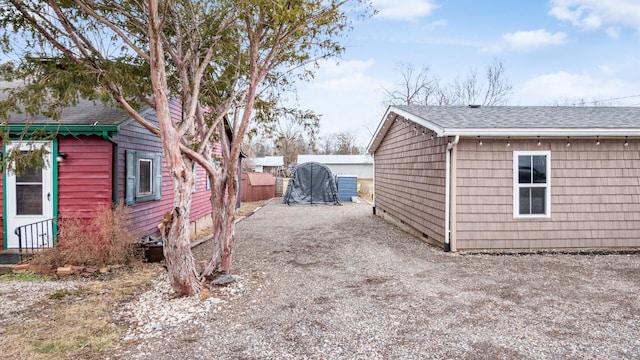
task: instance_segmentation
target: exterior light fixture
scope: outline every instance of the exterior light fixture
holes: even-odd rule
[[[56,160],[57,162],[61,162],[65,160],[67,158],[68,154],[64,152],[61,152],[57,154]]]
[[[628,142],[628,136],[625,136],[625,140],[624,145],[626,147],[628,147],[629,143]]]
[[[478,145],[481,146],[483,145],[483,141],[480,139],[480,136],[478,136]]]
[[[510,141],[510,137],[508,137],[507,140],[506,146],[509,147],[511,146]]]
[[[599,138],[599,136],[597,136],[596,145],[597,146],[598,146],[602,143],[601,142]]]
[[[539,135],[537,141],[537,146],[541,146],[541,142],[540,137]]]
[[[571,146],[571,143],[569,137],[567,137],[567,141],[566,146],[569,147]]]

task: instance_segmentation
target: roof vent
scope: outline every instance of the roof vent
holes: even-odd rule
[[[468,107],[471,108],[479,108],[482,106],[479,104],[469,104]]]

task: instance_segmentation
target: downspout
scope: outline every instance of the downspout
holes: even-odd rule
[[[458,144],[459,140],[459,135],[455,135],[454,139],[447,144],[446,152],[445,181],[445,229],[444,252],[450,252],[451,250],[450,238],[451,232],[450,225],[451,203],[450,199],[451,189],[451,152],[456,145]]]
[[[375,170],[375,154],[372,154],[373,162],[372,166],[373,170],[372,187],[372,199],[373,205],[372,207],[373,215],[376,215],[375,196],[375,181],[376,183],[375,177],[376,179]]]

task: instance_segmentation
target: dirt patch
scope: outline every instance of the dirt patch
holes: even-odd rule
[[[28,281],[19,277],[5,276],[0,283],[0,335],[4,342],[2,352],[3,359],[24,359],[101,358],[118,345],[130,324],[126,321],[115,319],[113,311],[134,298],[148,288],[152,281],[162,270],[160,266],[148,264],[132,270],[128,269],[106,276],[101,280],[72,277],[65,280],[47,281],[35,278]]]

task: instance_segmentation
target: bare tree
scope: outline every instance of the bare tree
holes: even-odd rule
[[[356,144],[357,140],[357,136],[355,132],[351,131],[345,131],[333,135],[334,137],[336,146],[335,151],[336,154],[344,155],[351,154],[359,154],[360,150]]]
[[[328,135],[326,135],[321,137],[318,141],[318,145],[317,150],[318,154],[331,154],[334,152],[335,146],[335,142],[332,136]]]
[[[505,72],[504,65],[500,62],[494,59],[493,64],[487,67],[486,73],[487,87],[482,105],[501,105],[507,103],[509,99],[509,95],[512,91],[513,87],[505,77]]]
[[[401,64],[401,70],[402,80],[394,90],[386,90],[388,103],[400,105],[430,105],[441,106],[477,104],[486,106],[507,104],[509,95],[512,90],[512,86],[506,78],[503,64],[496,59],[492,64],[488,65],[483,79],[478,76],[477,70],[473,69],[469,70],[464,78],[457,76],[452,82],[445,86],[441,85],[439,79],[434,76],[430,76],[428,67],[423,68],[417,73],[413,64]]]
[[[304,118],[299,117],[294,114],[289,114],[281,119],[277,125],[276,135],[274,142],[278,153],[283,156],[283,160],[285,167],[296,162],[298,155],[306,150],[306,144],[313,144],[318,127],[318,118],[314,116],[305,120]]]
[[[429,104],[430,99],[434,95],[438,88],[438,80],[430,75],[428,67],[424,67],[418,71],[413,64],[407,63],[399,64],[402,80],[394,90],[383,89],[387,95],[388,102],[395,104],[403,104],[407,105],[418,104]]]

